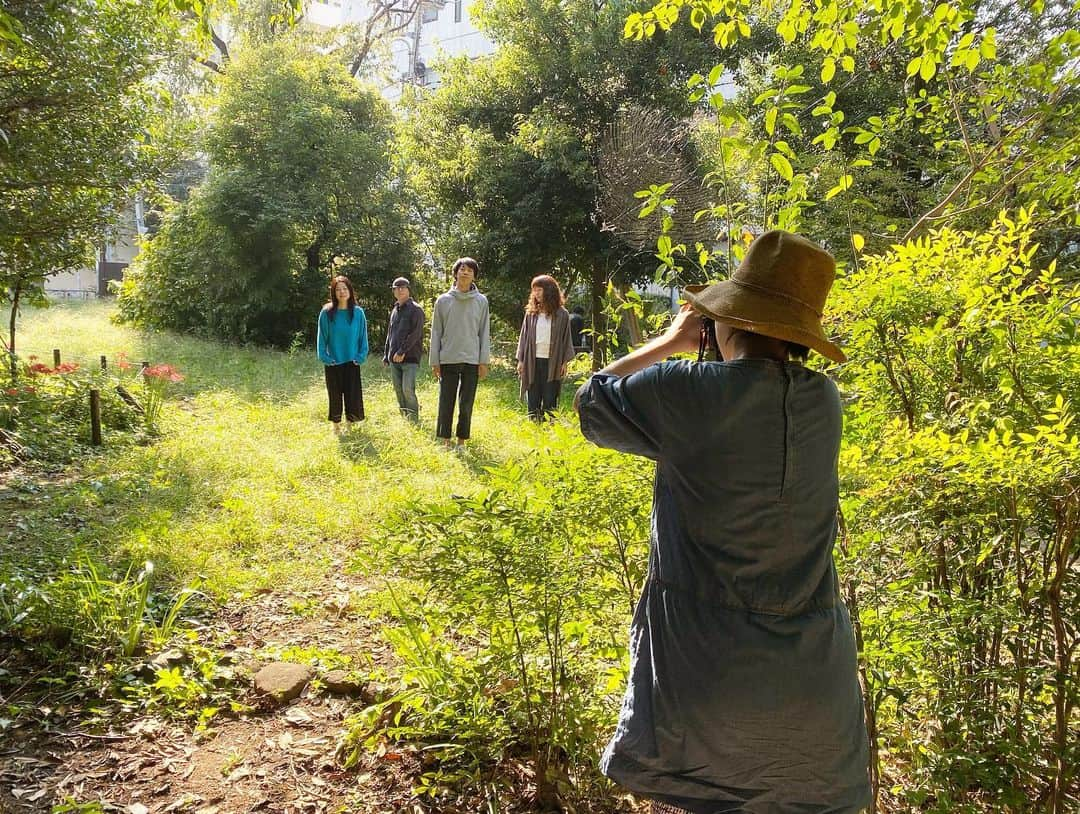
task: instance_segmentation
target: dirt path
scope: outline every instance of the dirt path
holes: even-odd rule
[[[424,810],[413,803],[409,776],[419,764],[409,752],[366,756],[355,770],[343,771],[334,756],[348,715],[365,706],[360,698],[338,697],[310,684],[297,700],[279,708],[265,702],[250,688],[250,676],[264,659],[251,657],[284,648],[314,654],[338,654],[355,665],[393,666],[389,650],[377,635],[378,625],[352,607],[367,587],[344,573],[338,560],[335,575],[310,591],[266,593],[234,609],[226,609],[209,624],[238,663],[240,699],[257,710],[235,718],[216,716],[209,731],[198,733],[190,720],[175,721],[162,714],[115,721],[104,733],[85,734],[80,719],[52,717],[48,733],[29,725],[0,733],[0,812],[98,811],[138,813],[193,812],[200,814],[232,814],[236,812],[410,812]]]

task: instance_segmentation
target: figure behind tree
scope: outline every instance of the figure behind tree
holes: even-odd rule
[[[576,353],[585,352],[588,350],[585,337],[583,333],[585,327],[584,310],[581,305],[575,305],[570,310],[570,320],[571,340]]]
[[[527,402],[529,417],[538,422],[552,415],[558,404],[562,382],[566,375],[567,366],[575,354],[571,333],[571,316],[564,306],[564,296],[558,282],[550,275],[539,275],[532,280],[530,294],[521,328],[516,355],[521,397]]]

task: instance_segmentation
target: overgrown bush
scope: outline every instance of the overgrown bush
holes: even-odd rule
[[[835,317],[851,361],[836,373],[849,402],[842,470],[846,535],[842,546],[848,598],[858,611],[876,775],[881,785],[881,811],[1075,811],[1079,802],[1073,777],[1080,755],[1075,716],[1080,694],[1076,648],[1080,640],[1080,450],[1074,418],[1080,399],[1080,315],[1077,288],[1031,262],[1036,253],[1027,212],[1012,219],[1002,215],[988,232],[975,234],[945,230],[866,261],[838,284]]]
[[[421,789],[434,797],[461,778],[488,779],[512,757],[529,761],[536,800],[586,799],[603,783],[596,769],[601,749],[614,724],[625,676],[625,629],[645,571],[651,467],[590,446],[570,427],[554,429],[550,446],[521,463],[489,469],[486,486],[474,496],[445,501],[421,500],[402,507],[400,519],[387,529],[386,554],[376,565],[392,574],[391,601],[403,627],[389,636],[406,665],[401,692],[355,720],[348,748],[372,747],[385,737],[422,743],[442,756],[437,767],[424,778]]]

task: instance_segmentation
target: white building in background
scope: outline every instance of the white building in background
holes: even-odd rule
[[[469,10],[472,0],[421,0],[421,10],[406,27],[392,35],[393,39],[389,45],[393,64],[391,81],[381,89],[384,97],[393,102],[400,98],[403,87],[408,84],[431,88],[437,87],[440,80],[432,65],[442,56],[475,58],[492,53],[496,46],[470,21]],[[306,16],[307,22],[326,27],[352,23],[362,24],[371,14],[369,0],[323,0],[307,4]],[[403,8],[412,8],[412,0],[398,0]]]
[[[90,298],[108,295],[109,282],[121,280],[125,269],[139,253],[140,239],[147,231],[144,219],[144,205],[140,196],[121,211],[113,237],[99,247],[94,264],[84,268],[59,273],[46,278],[45,290],[51,298],[65,297]]]

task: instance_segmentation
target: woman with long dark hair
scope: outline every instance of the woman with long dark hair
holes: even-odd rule
[[[629,681],[617,727],[601,761],[601,771],[620,785],[651,800],[653,814],[855,814],[869,805],[868,751],[851,618],[840,597],[832,553],[838,530],[838,459],[842,423],[840,395],[830,378],[803,364],[810,349],[840,363],[845,355],[824,333],[820,319],[836,272],[833,256],[806,238],[776,229],[757,238],[729,279],[685,293],[687,303],[668,331],[594,375],[578,392],[577,405],[583,435],[598,445],[656,461],[648,574],[631,624]],[[698,349],[699,361],[665,359]],[[704,360],[709,345],[721,355],[720,361]]]
[[[336,434],[340,432],[343,411],[349,426],[365,418],[360,367],[368,356],[368,333],[365,313],[357,303],[353,286],[347,277],[339,275],[333,278],[330,285],[330,301],[323,307],[318,319],[317,350],[319,358],[325,366],[325,377],[329,403],[329,418]]]
[[[538,422],[551,415],[557,407],[562,381],[566,375],[567,364],[574,358],[575,352],[571,337],[570,316],[564,305],[565,299],[557,281],[549,275],[539,275],[532,280],[530,296],[525,311],[516,355],[521,397],[527,402],[529,417]]]

